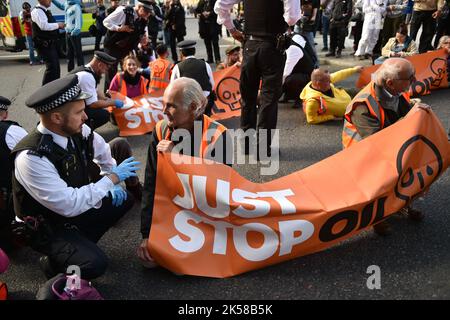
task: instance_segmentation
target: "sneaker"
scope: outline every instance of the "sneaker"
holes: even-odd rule
[[[401,209],[400,212],[401,213],[407,216],[410,220],[418,222],[422,221],[424,217],[423,213],[421,211],[414,209],[411,207],[408,206]]]
[[[59,273],[55,271],[55,270],[51,263],[51,262],[48,256],[42,256],[41,258],[40,256],[38,263],[39,263],[39,267],[46,277],[48,279],[50,279],[54,277]]]
[[[388,222],[386,221],[382,221],[378,223],[374,225],[373,224],[373,229],[376,234],[380,236],[386,236],[390,234],[391,234],[392,230]]]

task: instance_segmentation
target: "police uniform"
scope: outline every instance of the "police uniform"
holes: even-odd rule
[[[37,251],[45,255],[40,260],[40,267],[48,278],[60,272],[65,272],[69,265],[80,265],[82,277],[86,279],[92,279],[104,273],[107,265],[106,255],[95,245],[106,231],[122,217],[133,206],[133,198],[128,193],[128,198],[120,205],[114,206],[108,194],[113,192],[114,184],[108,176],[98,177],[91,173],[90,167],[95,166],[94,159],[104,173],[111,172],[117,164],[111,156],[110,149],[101,136],[91,130],[87,125],[83,125],[80,133],[67,137],[51,131],[41,123],[17,145],[12,152],[15,170],[12,178],[14,209],[17,217],[32,226],[33,234],[30,245]],[[34,108],[37,113],[42,114],[62,106],[71,101],[90,98],[87,93],[82,92],[78,84],[78,79],[74,74],[47,84],[39,89],[27,99],[26,106]]]
[[[137,48],[141,38],[143,36],[147,33],[147,25],[148,21],[139,17],[133,7],[129,6],[119,6],[115,11],[110,14],[104,19],[103,23],[107,30],[104,40],[104,49],[107,54],[116,58],[117,62],[110,68],[105,78],[105,93],[109,88],[110,84],[117,72],[117,63],[133,50]],[[150,10],[154,10],[150,1],[139,1],[138,4]],[[132,32],[121,32],[117,31],[122,25],[128,25],[135,30]]]
[[[107,110],[100,108],[90,108],[90,105],[98,101],[97,87],[101,79],[101,75],[95,73],[89,64],[75,68],[69,74],[76,74],[78,77],[81,90],[90,94],[92,96],[85,100],[86,104],[85,112],[89,118],[87,122],[90,126],[94,130],[109,121],[110,114]],[[117,59],[101,51],[94,51],[94,58],[110,66],[114,65],[117,61]]]
[[[176,64],[172,70],[171,81],[183,77],[191,78],[197,81],[200,85],[202,89],[204,94],[208,99],[208,104],[205,109],[205,114],[210,114],[212,105],[214,104],[214,95],[211,94],[214,87],[214,81],[211,66],[202,59],[198,59],[193,55],[184,58],[184,60]],[[178,47],[180,50],[187,49],[193,49],[196,45],[196,41],[190,40],[185,40],[178,43]]]
[[[278,99],[281,95],[283,70],[286,58],[283,52],[277,49],[277,36],[285,32],[288,25],[292,26],[300,19],[300,1],[294,0],[275,1],[271,0],[243,0],[245,21],[244,32],[245,40],[243,50],[243,62],[241,68],[240,89],[242,101],[241,128],[245,131],[251,129],[275,129],[277,124]],[[230,9],[241,0],[216,0],[215,11],[218,15],[218,22],[224,25],[229,31],[235,29],[230,16]],[[262,84],[259,109],[257,111],[257,98],[261,80]],[[271,146],[271,136],[268,135],[269,139],[267,147]]]
[[[27,135],[27,132],[15,122],[7,120],[0,120],[0,165],[1,169],[0,180],[0,248],[6,248],[10,243],[10,225],[14,218],[14,214],[11,193],[11,182],[12,165],[9,157],[10,153],[20,140]],[[0,96],[0,111],[7,111],[11,103],[7,98]]]
[[[42,82],[43,85],[60,77],[60,66],[57,46],[58,42],[59,32],[58,33],[59,26],[52,14],[50,10],[41,4],[37,4],[31,12],[32,26],[32,34],[34,45],[39,54],[46,63],[46,68]],[[52,1],[59,9],[64,10],[64,5],[54,0]]]

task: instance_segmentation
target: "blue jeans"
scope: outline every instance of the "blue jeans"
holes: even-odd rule
[[[30,62],[34,63],[39,61],[35,58],[34,49],[32,37],[31,35],[26,35],[26,40],[28,45],[29,55]]]
[[[316,49],[315,46],[314,38],[314,34],[313,32],[305,31],[301,31],[301,33],[300,33],[310,45],[313,51],[314,55],[312,58],[314,63],[314,68],[318,68],[319,66],[319,62]]]
[[[323,40],[323,44],[324,48],[328,48],[328,37],[330,22],[330,18],[323,15],[322,16],[322,28]]]

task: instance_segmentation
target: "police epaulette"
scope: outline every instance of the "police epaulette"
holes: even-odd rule
[[[43,134],[45,135],[42,135],[41,139],[37,147],[36,151],[40,153],[41,154],[49,154],[52,152],[53,140],[52,136],[48,134]]]
[[[35,150],[31,149],[29,149],[27,153],[28,154],[40,157],[41,159],[42,157],[44,155]]]

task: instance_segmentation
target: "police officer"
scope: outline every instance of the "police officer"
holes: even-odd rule
[[[152,5],[150,1],[144,0],[137,2],[134,8],[130,6],[120,6],[113,12],[106,17],[103,22],[104,26],[108,29],[104,41],[104,51],[118,60],[113,64],[106,75],[104,91],[106,92],[109,88],[112,80],[116,74],[118,62],[122,60],[130,51],[135,50],[140,42],[142,37],[147,37],[147,21],[153,9]]]
[[[285,32],[289,26],[293,26],[300,19],[300,0],[244,0],[244,14],[245,24],[243,33],[236,29],[230,16],[230,10],[241,0],[216,0],[215,11],[218,15],[218,23],[225,26],[236,40],[243,42],[243,61],[241,70],[240,89],[242,101],[241,128],[245,131],[252,129],[275,129],[277,122],[278,100],[281,95],[283,70],[285,62],[284,48],[277,49],[277,37]],[[257,121],[257,97],[261,79],[262,83],[259,111],[259,118]],[[271,136],[268,133],[267,152],[270,156]],[[248,154],[249,146],[246,142],[245,148]]]
[[[57,23],[50,10],[51,3],[54,3],[59,9],[64,10],[64,5],[55,0],[38,0],[39,3],[35,6],[31,12],[32,28],[32,34],[34,45],[39,54],[46,63],[46,68],[42,82],[43,85],[60,77],[60,66],[57,45],[59,35],[58,30],[65,28],[65,24],[60,22]]]
[[[101,136],[94,132],[84,123],[88,116],[84,113],[85,101],[90,95],[81,91],[76,74],[50,82],[39,89],[27,99],[26,105],[34,109],[40,115],[40,123],[36,128],[16,145],[12,152],[15,170],[12,179],[14,206],[16,216],[27,223],[32,231],[31,248],[45,255],[39,259],[40,266],[48,279],[59,273],[64,272],[70,264],[80,266],[82,278],[91,279],[103,274],[107,265],[107,258],[103,252],[96,244],[106,231],[113,225],[132,207],[134,199],[118,184],[131,176],[136,176],[137,162],[132,158],[125,160],[119,166],[111,156],[110,149]],[[96,180],[90,172],[89,167],[98,164],[104,174]]]
[[[106,73],[112,65],[116,64],[116,59],[113,57],[101,51],[95,51],[93,59],[86,65],[74,69],[71,73],[77,75],[79,80],[79,84],[82,90],[83,91],[88,93],[92,96],[85,100],[86,104],[85,112],[88,117],[88,125],[94,130],[109,121],[110,114],[105,108],[112,106],[119,108],[123,107],[123,102],[119,100],[115,100],[105,97],[103,93],[97,92],[97,87],[100,82],[102,75]]]
[[[15,122],[7,120],[8,116],[8,109],[11,104],[10,100],[4,97],[0,96],[0,166],[2,169],[2,173],[0,176],[0,248],[6,249],[10,246],[11,242],[10,225],[14,218],[14,213],[12,204],[11,189],[11,185],[12,165],[9,156],[11,151],[22,138],[26,136],[27,132]]]
[[[177,63],[172,70],[171,81],[183,77],[191,78],[197,81],[200,85],[204,94],[208,99],[208,103],[205,109],[205,114],[210,116],[212,106],[214,103],[214,95],[212,91],[214,87],[214,79],[210,65],[202,59],[195,58],[195,51],[196,41],[190,40],[185,40],[178,43],[178,47],[180,51],[181,62]]]

